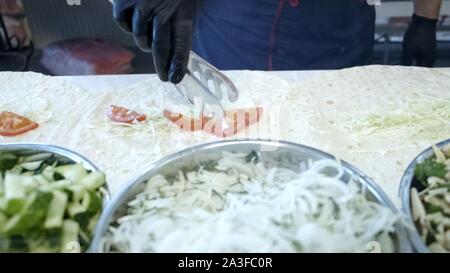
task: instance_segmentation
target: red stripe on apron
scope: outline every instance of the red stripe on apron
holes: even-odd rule
[[[279,4],[276,12],[275,15],[272,27],[270,38],[269,48],[268,63],[268,69],[269,71],[273,70],[273,52],[275,44],[277,34],[277,30],[280,17],[285,5],[285,0],[279,0]]]

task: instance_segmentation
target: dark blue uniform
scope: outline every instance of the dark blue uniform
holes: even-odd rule
[[[368,64],[372,55],[374,34],[375,9],[364,0],[203,0],[202,6],[194,35],[193,50],[220,69],[283,70],[334,69]]]

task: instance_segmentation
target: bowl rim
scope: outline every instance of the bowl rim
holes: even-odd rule
[[[6,143],[0,143],[0,152],[5,151],[23,150],[27,150],[39,152],[46,152],[58,155],[69,159],[77,163],[81,164],[87,169],[94,172],[100,171],[100,169],[90,160],[84,156],[70,149],[55,145],[41,143],[29,142],[10,142]],[[103,199],[102,213],[106,209],[108,205],[111,200],[111,193],[107,184],[107,182],[104,187],[106,191],[104,194]],[[92,236],[91,243],[85,251],[86,252],[90,252],[94,236]],[[99,224],[99,220],[96,225],[97,226]]]
[[[287,141],[259,139],[246,139],[240,140],[235,139],[231,140],[223,140],[208,142],[192,146],[170,154],[154,162],[143,172],[134,178],[121,189],[118,193],[114,195],[111,201],[102,214],[96,227],[92,244],[92,252],[101,252],[99,249],[101,241],[109,227],[113,216],[117,209],[122,205],[124,196],[129,191],[139,184],[147,181],[149,176],[164,165],[181,158],[186,155],[204,150],[208,150],[217,148],[243,144],[254,144],[267,146],[286,147],[290,147],[296,149],[297,151],[302,150],[315,153],[325,158],[339,160],[344,168],[353,174],[357,174],[362,182],[363,181],[366,188],[373,195],[377,202],[390,209],[392,212],[400,214],[400,212],[380,186],[363,172],[349,163],[321,150],[305,145]],[[411,246],[403,226],[397,223],[396,228],[396,233],[398,237],[399,252],[411,252]]]
[[[410,205],[410,192],[412,181],[414,177],[414,171],[417,165],[435,154],[432,145],[421,152],[410,162],[403,175],[400,183],[398,195],[400,199],[400,210],[403,212],[405,219],[410,227],[406,229],[410,240],[415,250],[420,253],[431,253],[431,252],[421,238],[416,226],[412,218],[412,213]],[[450,144],[450,139],[446,139],[434,145],[437,147],[442,148]]]
[[[9,143],[0,143],[0,150],[9,150],[22,149],[54,153],[68,158],[72,160],[77,163],[83,164],[86,168],[92,171],[100,171],[98,167],[92,163],[89,159],[82,155],[72,150],[59,146],[47,144],[30,142],[11,142]]]

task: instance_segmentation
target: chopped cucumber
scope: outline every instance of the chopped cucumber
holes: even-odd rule
[[[105,184],[106,182],[106,178],[104,173],[100,172],[92,172],[81,180],[80,183],[85,187],[90,190],[95,190],[99,188]]]
[[[49,184],[49,180],[43,175],[42,174],[38,175],[35,175],[34,178],[37,183],[38,186],[42,186],[47,185]]]
[[[49,207],[44,225],[44,228],[48,229],[60,227],[62,226],[64,214],[66,206],[68,199],[68,195],[65,193],[57,190],[53,192],[53,197]]]
[[[40,226],[41,222],[43,222],[44,218],[45,217],[52,198],[52,193],[34,192],[28,196],[26,200],[26,203],[21,212],[10,218],[6,224],[3,229],[3,233],[11,235],[18,235],[22,234],[27,231],[31,228],[35,226]]]
[[[25,198],[26,194],[26,190],[24,181],[22,176],[8,172],[6,172],[5,175],[5,179],[4,183],[5,189],[5,197],[7,200],[16,199],[21,199]]]
[[[26,195],[26,189],[23,177],[19,175],[8,172],[6,172],[4,181],[5,193],[5,209],[8,215],[12,215],[19,212],[24,204]]]
[[[53,182],[48,184],[41,187],[40,190],[44,191],[51,192],[55,190],[62,190],[68,187],[73,184],[73,182],[69,180],[58,180],[60,181]]]
[[[90,217],[94,216],[95,215],[101,210],[102,206],[102,200],[101,198],[96,192],[92,191],[87,191],[87,193],[89,197],[89,202],[87,206],[87,212],[88,212]]]
[[[0,227],[5,225],[7,221],[8,218],[7,217],[4,213],[0,211]]]
[[[9,215],[13,215],[19,213],[22,209],[25,203],[25,199],[12,199],[8,200],[5,200],[4,207],[5,212]]]
[[[42,174],[47,180],[51,181],[54,181],[55,168],[52,166],[47,166],[47,168],[46,166],[42,172]]]
[[[86,190],[82,185],[78,184],[74,184],[67,187],[67,189],[72,193],[71,198],[72,201],[75,202],[80,202],[82,199]]]
[[[60,166],[55,168],[55,172],[60,174],[61,175],[66,179],[73,181],[71,182],[76,182],[80,181],[88,175],[86,169],[80,164],[70,164],[72,165],[68,165]]]
[[[84,194],[81,204],[77,203],[70,205],[68,209],[69,215],[80,224],[81,229],[88,229],[89,225],[92,225],[91,220],[94,217],[101,211],[102,204],[102,200],[96,192],[88,190]]]
[[[89,172],[80,164],[60,161],[56,157],[49,153],[20,157],[10,153],[0,153],[0,252],[79,252],[85,250],[89,244],[94,229],[101,211],[103,200],[103,192],[99,190],[105,183],[105,174],[98,172]]]
[[[83,196],[82,203],[81,201],[82,208],[83,206],[86,210],[87,211],[89,207],[89,206],[91,203],[91,196],[87,190]]]
[[[5,198],[1,197],[0,198],[0,211],[1,211],[5,212],[6,210],[7,203]]]
[[[26,192],[27,193],[37,188],[38,186],[38,182],[36,181],[34,176],[22,176],[21,179]]]
[[[70,217],[73,218],[77,215],[81,213],[83,213],[87,211],[87,210],[88,209],[81,204],[75,203],[74,204],[70,204],[67,209]]]
[[[43,161],[36,161],[34,162],[25,162],[20,164],[20,168],[21,167],[26,170],[30,171],[34,171],[38,169],[42,165]]]
[[[18,157],[11,153],[0,153],[0,171],[4,171],[12,169],[17,163],[19,159]]]
[[[79,225],[76,221],[70,220],[64,220],[63,224],[63,228],[61,244],[61,251],[64,252],[77,252],[81,251],[73,248],[75,248],[79,245],[78,240],[78,236],[80,229]]]

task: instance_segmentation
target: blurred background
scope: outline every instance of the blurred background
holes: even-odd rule
[[[151,55],[140,52],[135,46],[131,37],[120,31],[113,21],[111,13],[111,4],[105,0],[0,0],[0,71],[33,71],[55,75],[94,74],[154,73]],[[399,64],[400,58],[402,37],[413,11],[412,0],[396,1],[383,0],[381,5],[377,7],[377,32],[374,38],[376,43],[373,62],[377,64]],[[436,67],[450,67],[450,0],[445,0],[438,28],[438,59],[436,63]]]

